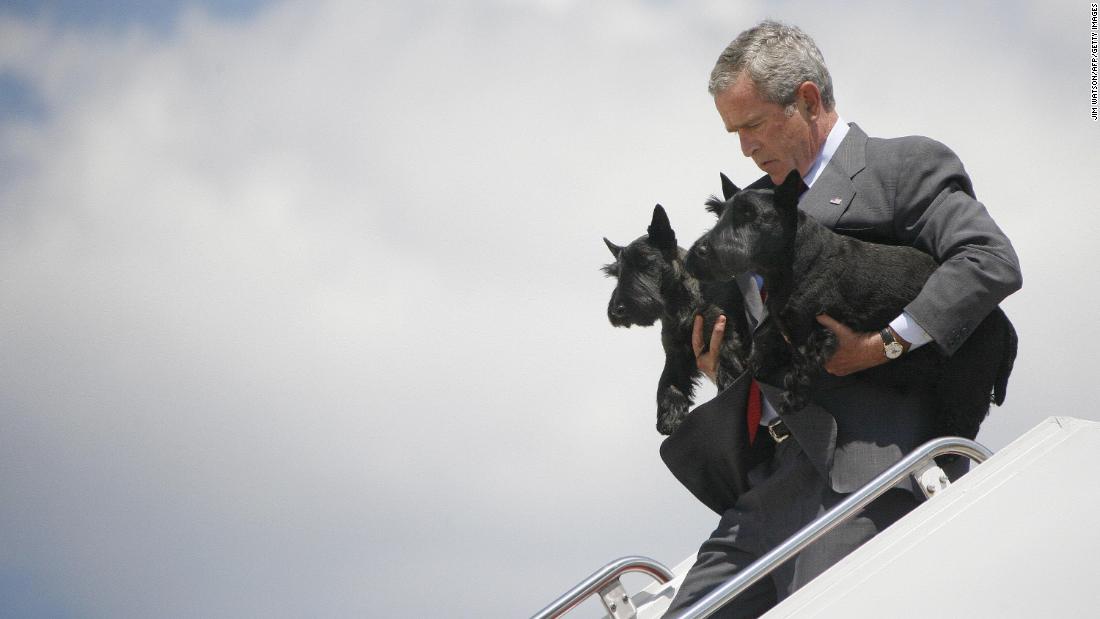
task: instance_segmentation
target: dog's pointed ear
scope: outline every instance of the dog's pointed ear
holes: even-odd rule
[[[677,246],[675,234],[665,211],[661,205],[657,204],[654,209],[652,221],[647,230],[650,244],[660,249],[671,249]]]
[[[797,206],[799,199],[804,192],[808,189],[803,180],[798,170],[794,169],[787,176],[781,185],[777,186],[775,190],[775,202],[777,208],[784,211],[793,212],[797,210]]]
[[[726,201],[728,201],[741,190],[723,173],[720,173],[721,184],[723,196]]]
[[[623,249],[623,248],[614,244],[605,237],[604,236],[603,240],[608,248],[611,252],[614,257],[615,257],[617,261]]]

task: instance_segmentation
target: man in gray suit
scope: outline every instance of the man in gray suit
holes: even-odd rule
[[[909,244],[933,256],[940,265],[907,309],[879,333],[857,333],[823,315],[818,320],[837,335],[840,345],[806,409],[780,417],[769,402],[779,402],[779,391],[764,378],[758,385],[764,402],[762,423],[750,448],[742,435],[752,378],[745,375],[711,401],[697,408],[662,446],[662,456],[676,477],[722,517],[674,599],[667,616],[676,615],[933,436],[929,393],[902,393],[863,381],[853,374],[905,354],[913,347],[929,344],[951,355],[998,302],[1022,286],[1018,260],[1010,243],[976,197],[960,160],[946,146],[924,137],[870,139],[856,124],[846,124],[836,111],[830,76],[814,40],[797,28],[766,21],[740,34],[721,55],[711,75],[710,91],[727,130],[738,136],[742,152],[767,174],[750,188],[774,187],[796,168],[809,187],[798,204],[806,213],[836,231],[876,243]],[[848,523],[836,529],[726,606],[717,616],[754,618],[915,507],[919,500],[911,489],[898,487],[887,492]],[[696,321],[695,343],[698,365],[712,380],[724,324],[721,320],[711,335],[710,353],[702,354],[701,320]],[[748,275],[737,280],[760,321],[757,281]],[[731,439],[743,452],[731,456]]]

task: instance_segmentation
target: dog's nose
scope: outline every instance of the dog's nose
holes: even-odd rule
[[[617,304],[613,306],[611,311],[613,316],[620,318],[624,316],[626,310],[624,304]]]

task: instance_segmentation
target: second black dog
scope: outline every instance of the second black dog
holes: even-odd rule
[[[657,429],[662,434],[670,434],[680,425],[693,403],[694,390],[700,375],[691,341],[694,316],[701,313],[704,318],[704,333],[709,334],[720,313],[727,316],[727,326],[719,357],[717,381],[721,390],[745,369],[746,354],[742,345],[750,334],[739,287],[734,283],[702,283],[688,275],[683,263],[687,252],[678,246],[674,232],[663,208],[657,204],[647,233],[623,248],[603,238],[616,262],[603,266],[604,273],[619,280],[608,304],[608,317],[613,326],[626,327],[633,325],[650,326],[660,319],[665,360],[657,391]]]
[[[763,275],[768,291],[766,304],[770,320],[755,333],[752,364],[758,366],[790,359],[783,385],[787,391],[780,412],[790,412],[805,407],[814,379],[837,346],[834,334],[817,323],[815,316],[826,313],[859,333],[883,329],[920,291],[937,264],[930,256],[912,247],[871,244],[835,233],[798,210],[797,203],[805,185],[796,170],[776,189],[742,190],[723,201],[712,199],[707,206],[720,217],[714,228],[695,243],[686,262],[687,269],[702,280],[724,281],[747,270]],[[862,377],[903,389],[926,389],[937,398],[936,434],[974,438],[991,402],[1002,405],[1017,349],[1017,335],[1001,309],[995,307],[954,354],[946,356],[928,344],[897,360],[861,372]]]

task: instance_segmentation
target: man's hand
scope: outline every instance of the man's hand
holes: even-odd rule
[[[881,336],[877,333],[857,333],[826,314],[821,314],[816,317],[819,323],[834,333],[838,341],[837,349],[827,362],[824,369],[835,376],[843,376],[885,363],[887,361]]]
[[[703,355],[704,344],[703,335],[703,319],[702,315],[696,315],[694,319],[692,338],[692,345],[696,359],[698,369],[710,379],[712,383],[717,383],[716,374],[718,363],[718,358],[723,338],[726,321],[724,314],[718,318],[711,334],[709,350]]]

